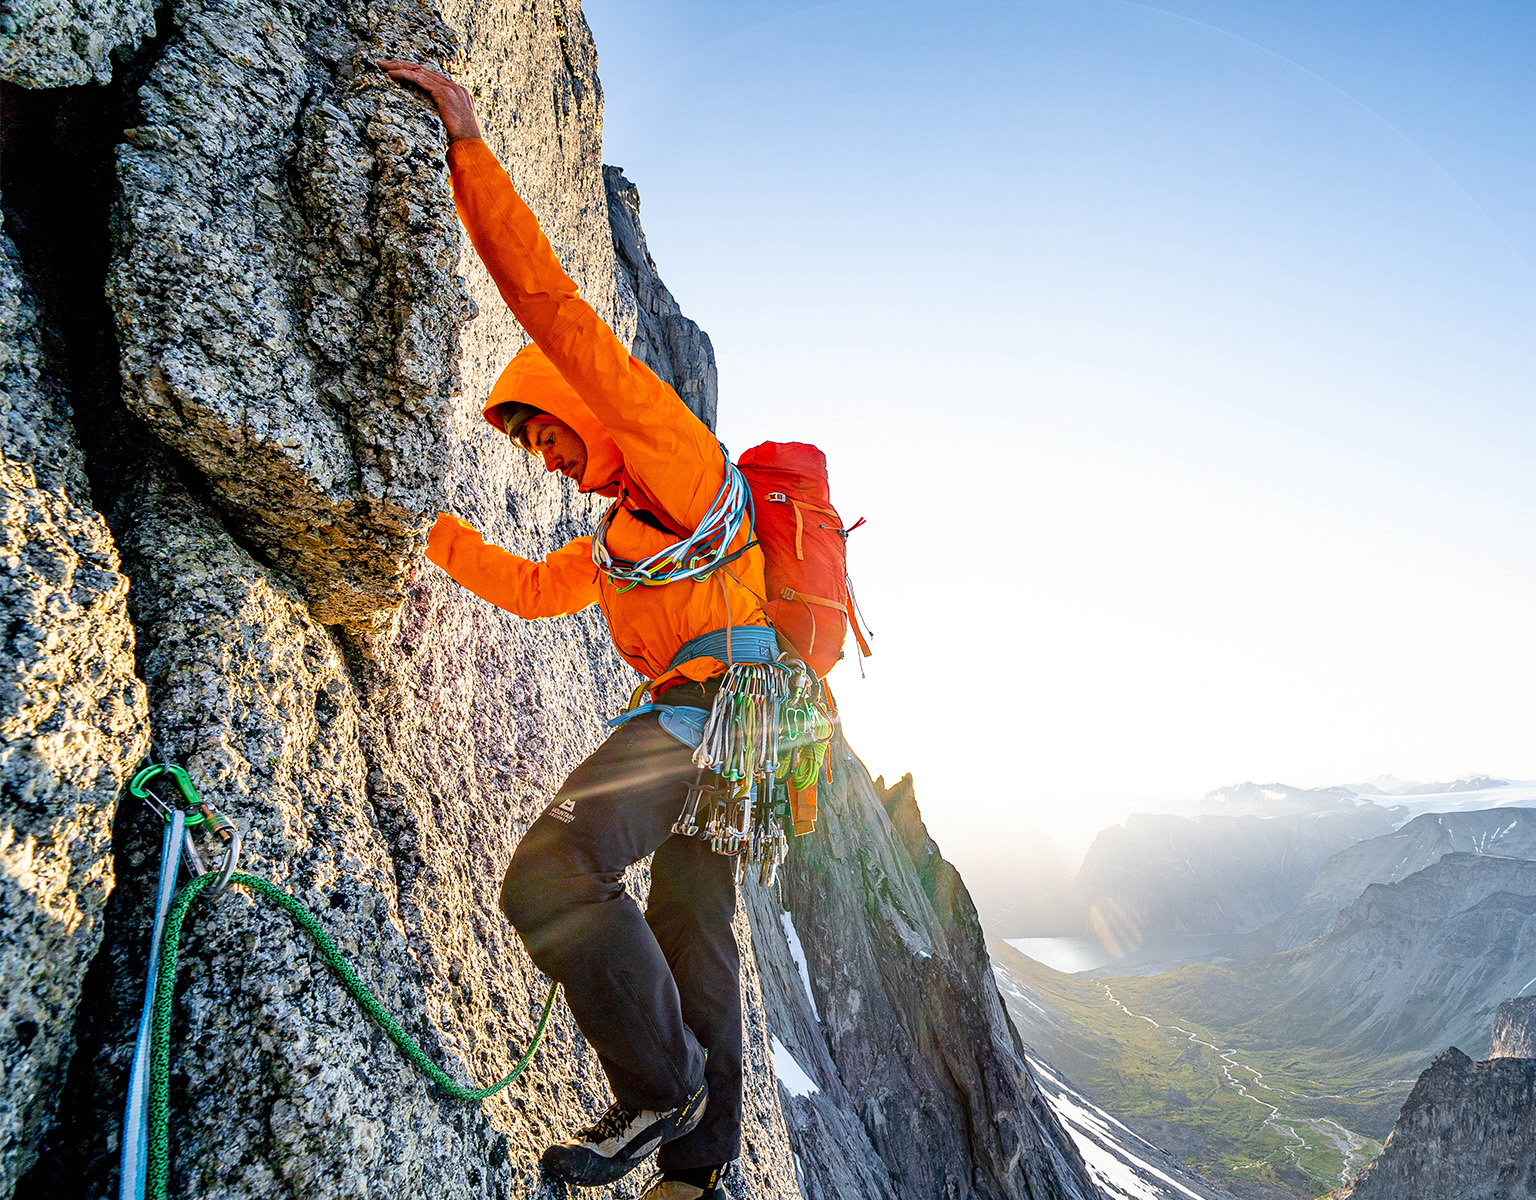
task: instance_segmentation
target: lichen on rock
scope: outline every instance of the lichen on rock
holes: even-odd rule
[[[105,83],[112,77],[111,53],[133,47],[155,32],[155,5],[153,0],[9,0],[0,7],[0,78],[31,88],[50,88],[90,82]]]

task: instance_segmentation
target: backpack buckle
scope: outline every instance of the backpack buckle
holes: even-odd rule
[[[781,492],[768,492],[765,498],[767,501],[774,502],[784,503],[788,502],[787,496]]]

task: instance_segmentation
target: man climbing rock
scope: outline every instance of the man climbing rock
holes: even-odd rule
[[[658,1148],[659,1179],[646,1200],[719,1200],[721,1171],[740,1151],[742,1041],[738,949],[731,928],[736,903],[733,859],[713,852],[704,840],[672,833],[697,772],[692,756],[726,662],[769,662],[779,651],[761,605],[764,565],[745,518],[716,547],[725,569],[656,586],[622,586],[594,563],[592,537],[579,538],[535,563],[488,544],[464,523],[444,513],[431,531],[427,557],[475,594],[526,619],[570,614],[600,603],[619,653],[648,679],[661,708],[630,720],[573,772],[518,845],[503,885],[501,904],[539,968],[564,985],[571,1011],[606,1072],[616,1100],[594,1124],[544,1151],[542,1165],[553,1176],[584,1186],[613,1182]],[[435,101],[449,138],[448,158],[458,212],[480,257],[532,342],[502,372],[483,410],[487,421],[586,491],[618,499],[601,532],[600,554],[639,565],[713,519],[729,489],[728,462],[717,440],[668,385],[632,356],[578,293],[507,174],[483,140],[469,91],[439,72],[406,61],[379,64],[393,79],[419,86]],[[622,883],[625,868],[653,852],[650,899],[643,917]]]

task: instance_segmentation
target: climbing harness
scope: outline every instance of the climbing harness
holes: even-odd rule
[[[773,537],[762,543],[770,597],[758,597],[772,621],[786,624],[786,641],[797,653],[780,651],[780,634],[771,626],[728,626],[692,638],[672,658],[667,672],[699,658],[713,658],[727,665],[710,709],[654,702],[642,705],[643,686],[611,726],[654,711],[666,733],[693,747],[698,773],[672,832],[686,836],[705,836],[715,852],[737,857],[737,880],[743,882],[749,863],[759,863],[761,882],[771,884],[787,854],[789,838],[814,828],[817,780],[827,768],[835,710],[820,678],[840,656],[844,632],[852,625],[859,645],[867,652],[847,578],[844,544],[848,533],[830,504],[824,456],[817,448],[796,443],[766,443],[743,454],[741,467],[732,463],[722,444],[726,475],[716,498],[693,532],[639,562],[616,558],[607,547],[608,533],[626,498],[622,494],[603,515],[592,543],[593,562],[620,589],[705,579],[756,545],[757,501],[767,510],[781,505],[789,518],[769,521]],[[750,537],[741,549],[729,553],[746,520]],[[835,600],[803,591],[807,580],[821,592],[837,592]],[[818,646],[818,623],[827,631]]]
[[[130,793],[145,800],[166,821],[143,1014],[140,1021],[125,1114],[119,1200],[165,1200],[168,1180],[170,1039],[180,935],[189,907],[207,891],[216,897],[232,882],[279,905],[307,934],[360,1008],[380,1026],[413,1066],[427,1076],[452,1100],[476,1103],[505,1089],[525,1071],[541,1041],[558,992],[558,984],[551,982],[528,1050],[504,1079],[486,1089],[465,1088],[440,1069],[399,1025],[347,962],[317,919],[293,896],[265,879],[236,870],[241,837],[234,823],[199,798],[184,769],[156,762],[143,768],[130,783]],[[225,841],[225,853],[217,875],[203,864],[189,830],[203,824]],[[147,785],[162,774],[171,777],[191,812],[166,802]],[[185,856],[194,877],[177,890],[179,859]]]
[[[625,592],[636,585],[659,586],[674,582],[704,578],[717,569],[737,559],[756,543],[751,541],[734,552],[728,552],[744,521],[751,516],[752,500],[745,478],[721,445],[725,459],[725,480],[713,503],[692,533],[638,562],[616,557],[607,549],[607,536],[615,516],[624,506],[624,497],[617,498],[603,515],[591,543],[594,564]]]
[[[716,853],[738,856],[737,879],[743,881],[750,862],[759,864],[759,883],[771,885],[789,850],[786,829],[795,834],[809,832],[815,818],[797,810],[802,793],[811,793],[825,763],[833,728],[820,681],[799,661],[782,654],[776,662],[732,663],[724,676],[693,759],[700,770],[674,832],[703,832]]]
[[[834,726],[824,685],[796,658],[780,650],[776,631],[765,626],[741,626],[707,632],[686,642],[671,659],[668,671],[697,658],[715,658],[728,664],[710,709],[656,702],[640,703],[650,685],[637,687],[625,711],[607,723],[614,728],[647,713],[657,713],[663,730],[693,749],[697,772],[671,832],[686,837],[704,836],[714,852],[737,858],[736,881],[744,883],[750,864],[758,864],[760,884],[771,887],[788,852],[790,834],[808,833],[814,824],[814,788],[825,767]]]

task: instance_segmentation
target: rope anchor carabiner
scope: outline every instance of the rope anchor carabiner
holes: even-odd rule
[[[173,808],[160,794],[148,786],[161,775],[169,775],[186,806],[183,812],[183,855],[190,871],[197,877],[210,871],[191,831],[200,825],[224,844],[223,858],[216,868],[220,874],[211,894],[216,897],[227,888],[238,865],[242,844],[242,835],[236,823],[200,797],[185,770],[177,765],[162,762],[146,765],[132,779],[129,790],[132,795],[143,800],[168,823],[171,819]]]

